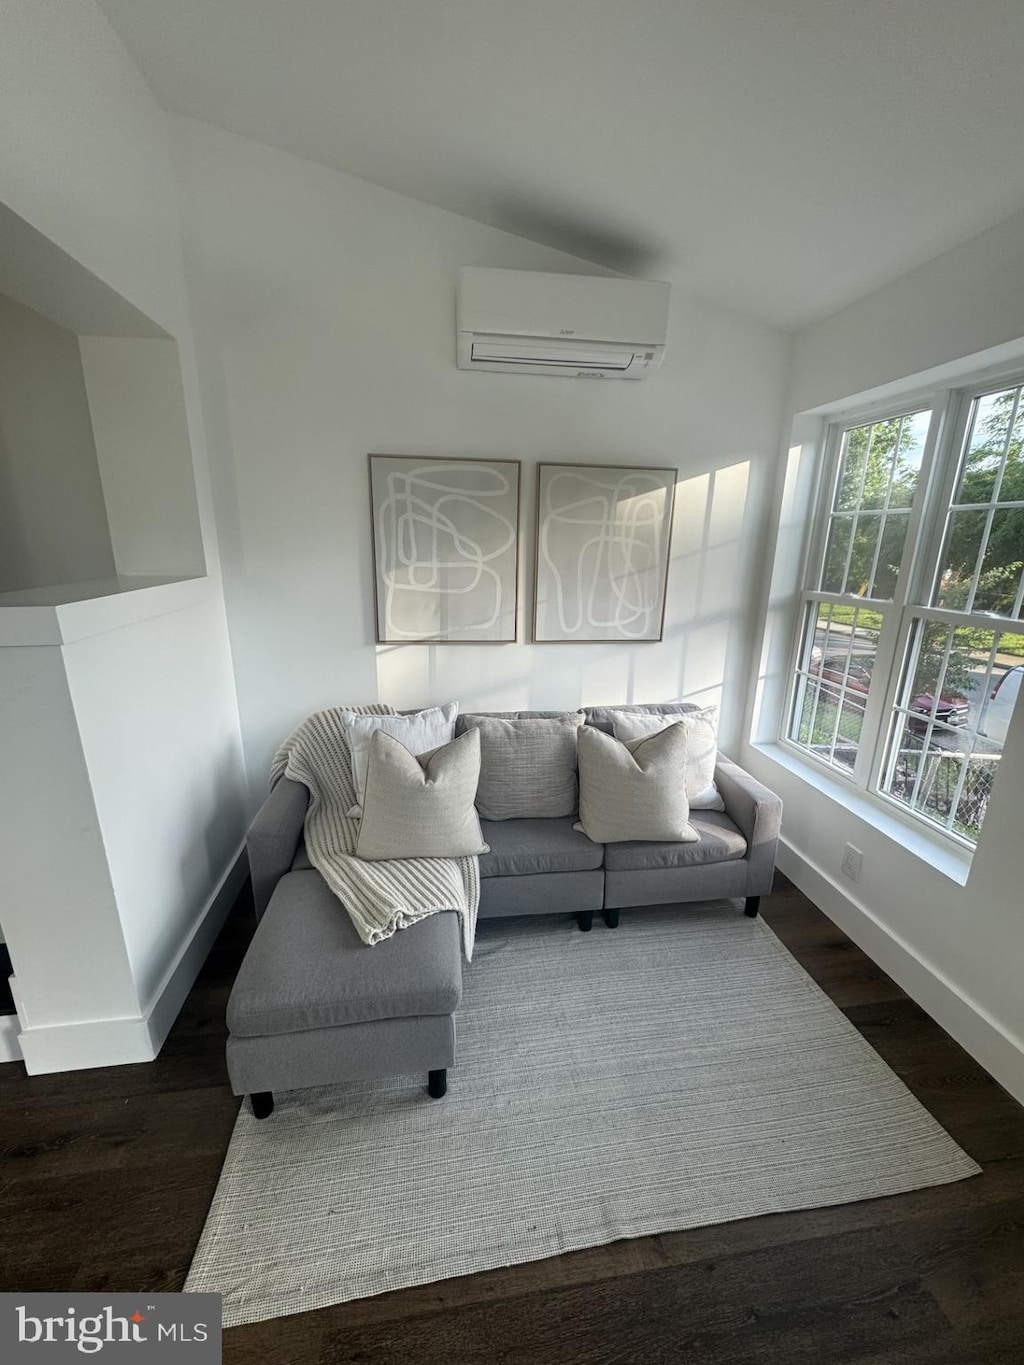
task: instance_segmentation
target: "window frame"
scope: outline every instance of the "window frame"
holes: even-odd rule
[[[897,708],[914,672],[909,640],[917,622],[935,621],[954,626],[1024,634],[1024,618],[931,606],[938,585],[949,517],[963,461],[972,404],[988,395],[1024,385],[1024,372],[1019,361],[959,377],[956,384],[917,389],[866,404],[838,407],[823,414],[822,456],[809,503],[810,524],[805,530],[788,659],[788,674],[776,741],[792,757],[857,794],[913,830],[971,857],[977,842],[941,824],[882,789],[883,780],[893,765],[891,746],[901,713]],[[828,592],[816,586],[822,579],[846,432],[867,424],[897,419],[928,408],[930,414],[900,567],[892,600],[861,598],[857,594]],[[829,604],[880,613],[881,622],[872,670],[873,682],[866,699],[856,757],[850,770],[816,753],[792,737],[801,707],[816,627],[812,623]],[[991,687],[992,661],[984,678],[986,689]]]

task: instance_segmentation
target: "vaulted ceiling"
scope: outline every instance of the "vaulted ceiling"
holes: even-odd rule
[[[162,105],[629,274],[667,278],[750,315],[790,328],[823,316],[1024,207],[1024,0],[478,0],[99,0]]]

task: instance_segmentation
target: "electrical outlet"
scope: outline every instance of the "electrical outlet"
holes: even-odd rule
[[[846,843],[841,868],[842,874],[856,883],[860,879],[863,856],[862,852],[851,844]]]

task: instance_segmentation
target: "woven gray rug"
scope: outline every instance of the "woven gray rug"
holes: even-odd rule
[[[185,1289],[223,1293],[225,1325],[242,1324],[626,1238],[783,1211],[844,1203],[959,1180],[979,1171],[760,921],[722,906],[625,912],[620,929],[582,934],[565,918],[482,922],[458,1017],[458,1059],[445,1100],[430,1101],[420,1077],[280,1094],[272,1118],[257,1123],[244,1103]]]

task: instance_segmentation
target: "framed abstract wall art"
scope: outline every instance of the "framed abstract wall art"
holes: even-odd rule
[[[376,638],[378,643],[511,643],[516,641],[520,467],[518,461],[382,455],[370,454],[369,467],[374,564]]]
[[[538,467],[534,633],[535,642],[659,641],[662,637],[677,469],[547,463]]]

